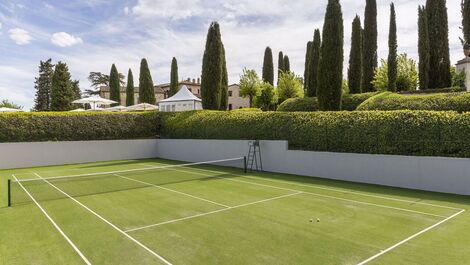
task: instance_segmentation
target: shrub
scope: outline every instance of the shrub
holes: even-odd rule
[[[231,111],[238,112],[261,112],[262,110],[258,108],[244,108],[240,109],[235,109]]]
[[[278,111],[297,112],[308,112],[319,111],[319,107],[317,98],[297,98],[293,99],[289,99],[285,101],[278,107]],[[372,93],[352,94],[347,94],[343,95],[342,100],[342,109],[344,110],[351,111],[355,110],[361,103],[373,96],[377,95],[377,92],[370,92]]]
[[[94,140],[133,139],[144,138],[151,138],[157,135],[157,112],[139,113],[77,113],[63,112],[61,113],[49,112],[47,113],[10,113],[0,114],[0,142],[23,142],[46,141],[71,141]]]
[[[465,88],[457,87],[451,87],[449,88],[444,88],[432,89],[418,90],[402,91],[397,93],[400,94],[404,94],[402,95],[411,94],[427,94],[446,93],[453,93],[464,92],[466,91]]]
[[[447,111],[465,112],[470,111],[470,93],[449,93],[443,94],[421,95],[401,95],[389,92],[385,92],[370,98],[361,104],[356,110],[420,110]]]
[[[413,59],[408,58],[407,54],[400,54],[397,59],[397,74],[396,85],[397,91],[416,90],[418,83],[418,72],[417,68],[416,63]],[[387,60],[381,59],[381,65],[376,69],[374,78],[373,83],[376,89],[380,91],[384,91],[388,90],[388,64]]]
[[[470,141],[466,140],[470,132],[470,114],[459,114],[455,112],[403,111],[386,112],[378,111],[294,113],[280,112],[223,112],[202,111],[198,112],[170,113],[161,113],[162,137],[180,139],[239,139],[288,140],[290,148],[304,150],[359,153],[402,155],[470,157]]]

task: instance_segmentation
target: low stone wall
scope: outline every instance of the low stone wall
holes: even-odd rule
[[[98,141],[81,141],[59,142],[44,142],[22,143],[0,143],[0,169],[21,168],[56,165],[84,163],[89,162],[117,160],[153,158],[157,156],[156,151],[157,139],[147,139],[145,140],[120,140]]]

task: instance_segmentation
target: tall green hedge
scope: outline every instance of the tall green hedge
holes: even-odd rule
[[[470,93],[447,93],[424,95],[402,95],[389,92],[384,92],[368,99],[359,106],[356,110],[385,110],[389,111],[394,110],[420,110],[443,111],[449,111],[466,112],[470,111]]]
[[[76,113],[64,112],[60,113],[49,112],[47,113],[10,113],[0,114],[0,142],[23,142],[46,141],[70,141],[93,140],[132,139],[145,138],[151,138],[157,135],[157,112],[141,113]]]
[[[318,100],[315,96],[310,98],[297,98],[289,99],[280,104],[277,111],[298,112],[306,112],[319,111],[320,109],[318,104]],[[342,100],[341,107],[342,105],[342,110],[349,111],[354,111],[358,106],[371,97],[377,95],[377,92],[369,92],[371,93],[353,94],[347,94],[343,95]]]
[[[225,112],[202,111],[198,112],[170,113],[161,113],[161,136],[165,138],[186,139],[245,139],[288,140],[291,148],[305,150],[379,154],[464,157],[470,157],[470,141],[466,140],[470,134],[470,114],[460,114],[453,112],[407,111],[382,112],[378,111],[362,112],[317,112],[313,113],[261,112]]]

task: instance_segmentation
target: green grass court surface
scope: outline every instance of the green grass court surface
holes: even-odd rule
[[[153,159],[104,162],[0,171],[0,264],[223,264],[433,264],[470,264],[470,224],[469,197],[409,190],[273,173],[244,173],[242,169],[209,165],[166,167],[183,163],[168,160]],[[35,204],[18,183],[11,184],[11,207],[7,207],[7,179],[13,179],[12,173],[20,180],[33,179],[21,183],[42,208]],[[83,175],[78,177],[56,178],[53,177]]]

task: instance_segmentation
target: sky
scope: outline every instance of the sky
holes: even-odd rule
[[[180,79],[200,77],[202,58],[208,26],[213,21],[219,21],[226,52],[230,83],[237,83],[244,67],[261,72],[264,51],[267,45],[273,49],[275,64],[277,68],[277,54],[281,50],[290,57],[291,68],[297,75],[303,75],[306,43],[313,38],[314,28],[322,28],[327,0],[110,0],[0,0],[0,99],[7,99],[23,106],[28,111],[34,104],[34,81],[38,74],[39,61],[51,58],[54,62],[63,61],[67,63],[73,79],[79,80],[82,91],[91,87],[87,79],[89,72],[110,73],[111,64],[115,63],[119,71],[126,74],[130,67],[135,77],[139,74],[140,58],[147,58],[155,84],[166,83],[170,78],[171,57],[177,57]],[[397,16],[399,53],[405,53],[417,60],[417,15],[418,5],[423,5],[426,0],[394,0]],[[460,0],[447,0],[451,60],[453,64],[463,57],[462,49],[458,38],[461,34]],[[363,22],[365,0],[341,0],[345,32],[344,59],[346,72],[350,46],[351,23],[357,13]],[[389,0],[377,0],[378,10],[379,58],[386,58],[388,51]]]

